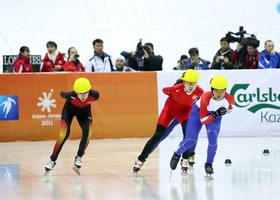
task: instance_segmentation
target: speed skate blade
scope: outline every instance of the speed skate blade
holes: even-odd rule
[[[169,178],[173,177],[172,176],[173,170],[171,170],[170,173]]]
[[[207,174],[205,176],[206,181],[207,180],[212,180],[215,179],[211,176],[213,175]]]
[[[75,166],[73,166],[72,169],[79,175],[80,175],[80,171],[79,168],[78,168]]]

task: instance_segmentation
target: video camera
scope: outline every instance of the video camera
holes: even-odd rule
[[[243,46],[248,46],[246,45],[253,46],[255,48],[259,47],[260,43],[260,42],[256,37],[254,34],[248,34],[241,25],[239,28],[239,31],[235,33],[229,31],[226,35],[226,37],[230,43],[238,42],[239,43]],[[245,37],[245,35],[249,35],[249,37]]]
[[[237,42],[243,46],[239,51],[239,54],[236,63],[233,63],[235,69],[236,68],[240,68],[245,62],[245,57],[247,54],[247,46],[253,46],[253,48],[255,48],[259,47],[260,43],[260,42],[256,37],[254,34],[248,34],[241,25],[239,28],[239,31],[235,33],[229,31],[226,35],[225,37],[227,38],[229,43],[232,43]],[[249,35],[249,37],[245,37],[245,35]]]

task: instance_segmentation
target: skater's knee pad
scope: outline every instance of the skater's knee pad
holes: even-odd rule
[[[211,146],[216,146],[217,144],[218,135],[216,131],[214,130],[210,130],[212,131],[209,131],[207,135],[208,135],[208,139],[210,147]]]

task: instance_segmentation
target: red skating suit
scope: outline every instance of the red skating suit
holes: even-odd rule
[[[200,98],[203,93],[203,89],[198,86],[196,88],[192,93],[189,93],[185,90],[183,82],[170,87],[167,87],[163,88],[163,92],[167,95],[169,95],[162,110],[158,120],[158,124],[160,124],[166,127],[168,127],[169,123],[175,118],[178,118],[179,122],[180,123],[189,118],[190,113],[192,108],[192,105]]]

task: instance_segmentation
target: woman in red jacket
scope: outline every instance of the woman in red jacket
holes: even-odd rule
[[[68,50],[68,62],[65,63],[62,67],[64,71],[75,72],[84,72],[85,70],[84,66],[83,65],[79,60],[79,58],[78,60],[79,54],[77,53],[77,49],[74,47],[70,47]]]
[[[40,69],[41,72],[48,72],[63,71],[62,65],[63,66],[67,61],[67,59],[64,53],[59,52],[57,48],[57,44],[55,42],[51,41],[50,41],[46,43],[47,51],[48,51],[45,55],[45,56],[42,61]]]
[[[134,172],[138,172],[147,158],[161,141],[163,140],[165,132],[171,121],[177,118],[182,127],[184,138],[186,133],[186,126],[192,107],[196,100],[200,98],[203,93],[203,89],[196,85],[199,80],[199,76],[198,72],[192,69],[187,69],[183,74],[181,78],[181,83],[176,84],[170,87],[163,88],[163,92],[169,96],[166,101],[163,109],[159,117],[154,135],[148,140],[142,152],[138,157],[138,159],[135,163],[133,170]],[[188,159],[189,155],[187,151],[183,155],[183,159]]]
[[[32,63],[30,61],[30,49],[26,46],[22,46],[19,51],[19,57],[15,60],[14,65],[14,72],[16,73],[20,73],[33,72]]]

